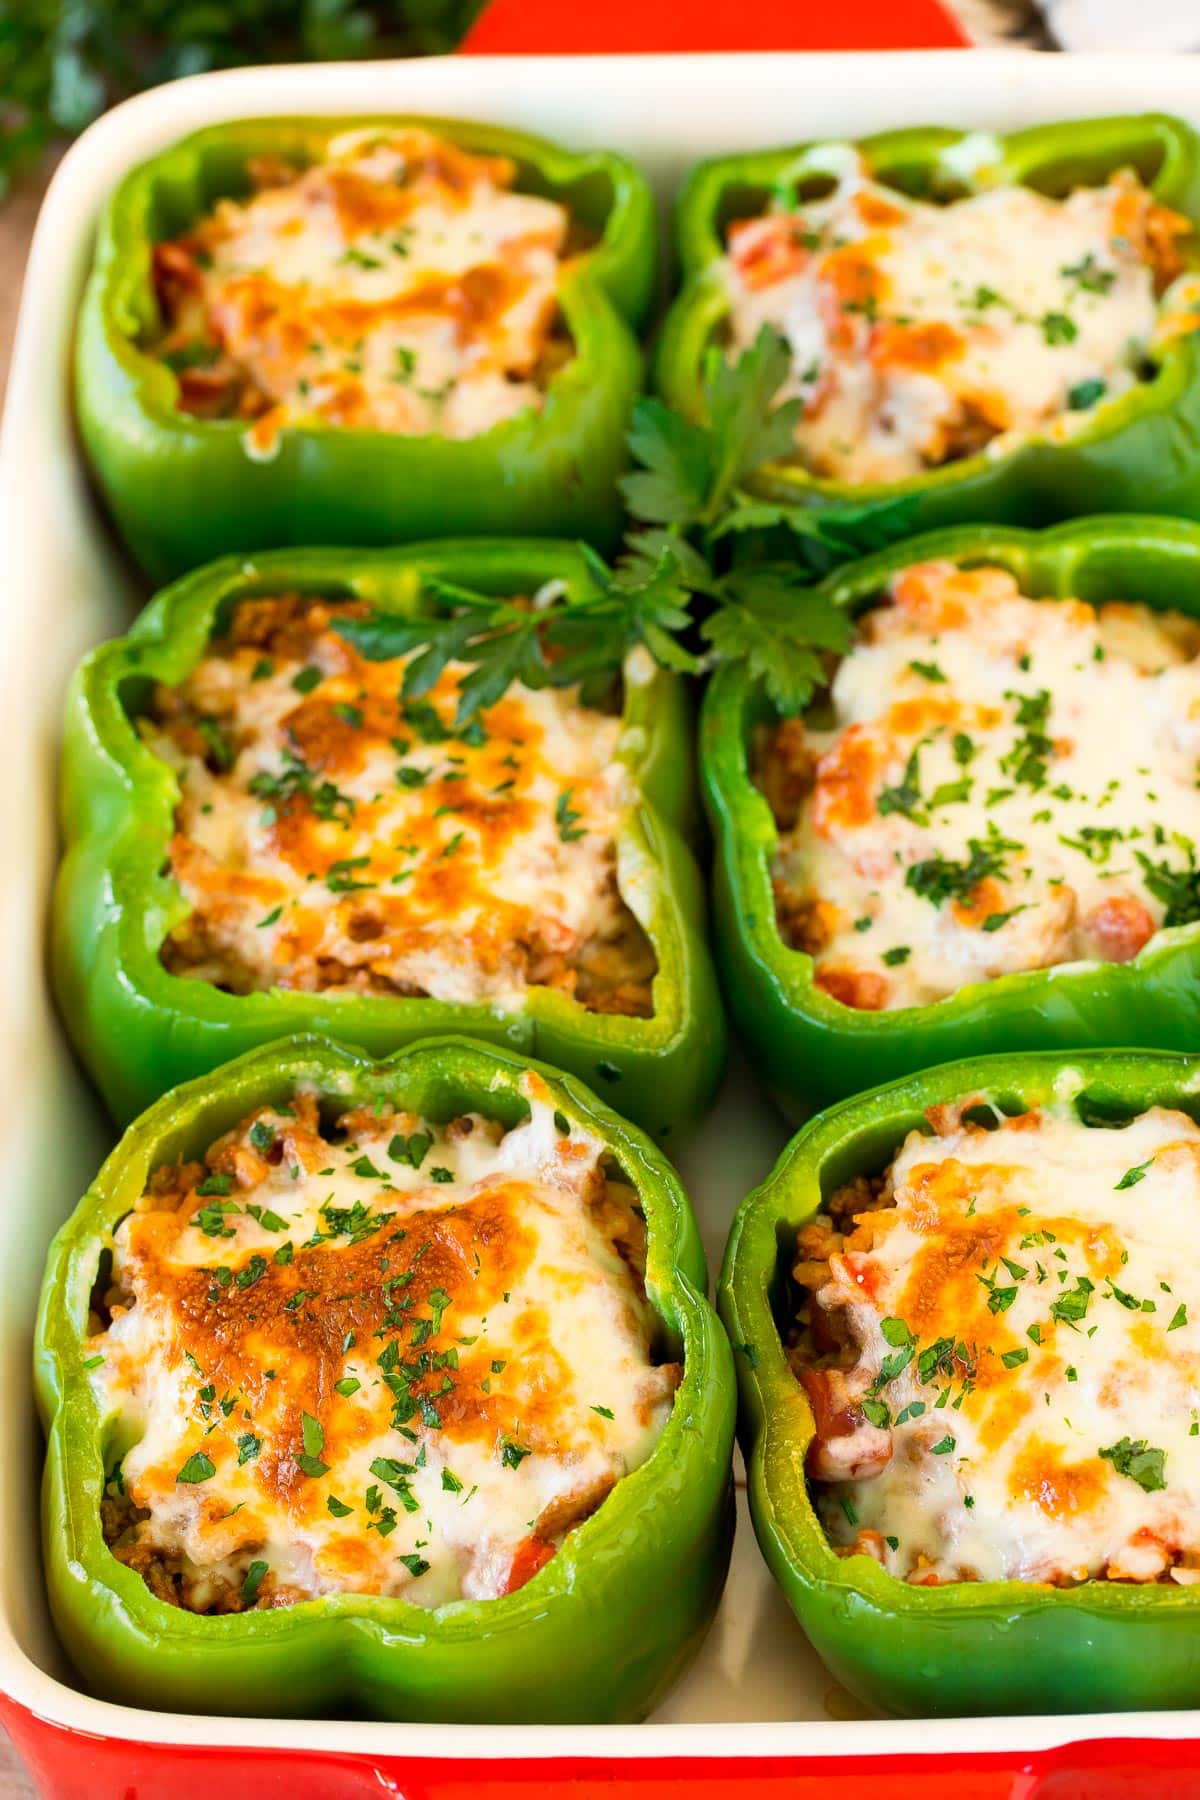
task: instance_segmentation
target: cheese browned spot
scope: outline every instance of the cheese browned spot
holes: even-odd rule
[[[808,201],[777,197],[763,216],[739,219],[730,227],[724,268],[734,349],[747,347],[765,323],[785,336],[794,364],[781,395],[804,403],[795,438],[797,459],[819,476],[852,483],[896,481],[990,447],[999,452],[1034,433],[1070,434],[1099,402],[1118,396],[1142,378],[1157,346],[1198,324],[1194,283],[1184,274],[1180,243],[1191,222],[1161,206],[1130,170],[1059,200],[1020,186],[994,187],[941,206],[913,199],[873,181],[866,161],[847,146],[827,146],[828,192]]]
[[[1184,1113],[1154,1107],[1122,1128],[1085,1126],[1069,1105],[1007,1118],[979,1094],[928,1113],[933,1135],[911,1132],[881,1179],[853,1184],[801,1231],[795,1276],[807,1300],[788,1354],[813,1407],[817,1430],[807,1455],[824,1529],[838,1551],[870,1553],[896,1576],[919,1584],[1009,1578],[1063,1585],[1094,1579],[1191,1582],[1200,1579],[1200,1287],[1190,1249],[1200,1208],[1200,1128]]]
[[[781,829],[772,869],[781,931],[790,944],[813,955],[817,987],[844,1004],[869,1011],[930,1004],[975,981],[1077,961],[1128,961],[1162,929],[1200,921],[1200,627],[1184,617],[1131,604],[1031,599],[1004,569],[927,562],[904,570],[859,625],[855,643],[834,672],[827,707],[769,731],[759,746],[759,779]]]
[[[169,865],[191,909],[163,946],[168,969],[240,993],[274,987],[426,995],[447,1001],[516,1004],[529,984],[562,988],[593,1010],[647,1015],[655,961],[649,943],[618,891],[615,842],[635,798],[625,766],[617,757],[620,717],[581,704],[575,690],[513,686],[460,730],[454,723],[464,665],[452,664],[420,700],[401,697],[405,660],[366,661],[333,627],[339,618],[363,612],[361,604],[282,596],[241,601],[229,627],[177,688],[159,688],[143,729],[148,743],[177,773],[181,792]]]
[[[398,433],[469,437],[542,402],[547,380],[571,354],[558,313],[558,285],[572,227],[567,211],[553,200],[514,191],[515,166],[503,157],[476,156],[420,128],[348,132],[331,140],[322,159],[306,168],[261,158],[247,171],[257,190],[244,200],[224,199],[181,238],[156,245],[154,271],[165,331],[153,349],[179,374],[181,408],[203,416],[253,419],[248,437],[253,455],[270,455],[280,426],[300,420]]]
[[[164,1599],[200,1613],[282,1605],[336,1591],[401,1595],[421,1605],[500,1596],[527,1582],[624,1475],[650,1457],[671,1407],[680,1367],[656,1360],[657,1324],[644,1292],[645,1232],[633,1193],[606,1167],[602,1145],[555,1113],[543,1083],[528,1075],[529,1122],[507,1131],[476,1114],[439,1126],[383,1103],[354,1110],[323,1131],[312,1094],[252,1113],[196,1162],[164,1166],[114,1235],[111,1289],[98,1298],[94,1334],[84,1347],[95,1391],[122,1454],[108,1474],[102,1520],[112,1549]]]

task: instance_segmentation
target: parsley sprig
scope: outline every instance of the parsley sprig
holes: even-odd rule
[[[895,541],[911,522],[913,502],[907,499],[885,507],[811,507],[760,502],[745,487],[756,470],[791,453],[801,402],[775,399],[791,368],[791,352],[782,336],[765,325],[754,343],[733,361],[714,350],[706,366],[702,419],[688,419],[652,396],[638,400],[628,440],[637,466],[620,484],[633,522],[615,570],[583,548],[595,590],[583,599],[558,593],[533,606],[431,578],[424,583],[434,611],[409,617],[380,611],[337,622],[336,629],[371,661],[411,656],[402,682],[405,699],[429,693],[451,661],[470,666],[459,688],[456,728],[499,699],[515,680],[531,688],[582,684],[585,702],[610,688],[626,654],[640,644],[663,667],[698,675],[726,662],[744,663],[782,715],[800,712],[827,677],[827,658],[849,649],[851,620],[809,585],[841,561]]]

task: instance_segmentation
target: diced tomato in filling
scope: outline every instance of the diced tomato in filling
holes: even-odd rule
[[[518,1547],[512,1559],[504,1593],[511,1594],[527,1584],[555,1555],[555,1546],[536,1536],[528,1536]]]

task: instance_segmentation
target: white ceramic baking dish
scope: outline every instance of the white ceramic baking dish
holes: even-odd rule
[[[1200,122],[1200,60],[1154,56],[1034,58],[1013,53],[441,60],[240,71],[183,81],[124,104],[92,127],[61,164],[43,210],[28,270],[0,454],[0,701],[5,767],[0,796],[5,877],[0,897],[0,1051],[9,1070],[0,1098],[0,1709],[48,1794],[85,1798],[223,1793],[463,1795],[501,1782],[512,1792],[589,1793],[596,1784],[663,1796],[701,1784],[705,1793],[800,1792],[877,1793],[889,1770],[905,1792],[971,1794],[1032,1793],[1046,1771],[1056,1793],[1105,1793],[1122,1769],[1190,1767],[1200,1714],[902,1722],[869,1719],[821,1667],[764,1570],[744,1514],[724,1605],[700,1660],[654,1719],[642,1726],[531,1729],[225,1719],[156,1713],[100,1703],[76,1688],[47,1620],[37,1549],[40,1446],[30,1387],[30,1337],[45,1248],[99,1163],[111,1134],[69,1056],[46,989],[43,948],[47,892],[55,854],[55,749],[64,682],[82,650],[122,628],[143,595],[98,516],[72,431],[69,344],[98,207],[123,170],[186,132],[217,121],[268,113],[426,111],[522,126],[577,146],[616,146],[641,161],[666,203],[687,166],[704,154],[922,122],[997,128],[1112,111],[1166,108]],[[769,1167],[785,1135],[779,1121],[736,1070],[716,1113],[681,1157],[715,1267],[737,1200]]]

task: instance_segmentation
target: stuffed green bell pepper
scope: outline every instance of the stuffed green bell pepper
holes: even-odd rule
[[[766,1082],[794,1115],[915,1068],[969,1053],[1087,1043],[1186,1049],[1193,1042],[1200,977],[1200,738],[1200,528],[1176,521],[1112,516],[1035,533],[988,526],[929,534],[844,568],[817,591],[857,619],[854,642],[805,716],[780,720],[762,688],[737,667],[719,670],[706,697],[701,730],[703,776],[717,843],[714,914],[718,957],[730,1010]]]
[[[706,1298],[704,1258],[684,1190],[657,1149],[570,1077],[467,1038],[432,1039],[379,1062],[314,1036],[264,1047],[163,1098],[130,1129],[51,1248],[37,1332],[36,1370],[48,1441],[44,1489],[45,1556],[53,1616],[70,1655],[92,1690],[116,1700],[177,1710],[505,1722],[627,1721],[648,1712],[694,1652],[718,1603],[732,1540],[733,1367],[728,1345]]]
[[[221,562],[185,578],[152,601],[125,638],[99,646],[79,667],[68,701],[62,780],[65,853],[56,895],[53,962],[62,1016],[115,1117],[124,1122],[167,1088],[259,1043],[314,1028],[379,1054],[431,1033],[462,1030],[540,1056],[603,1086],[621,1108],[660,1136],[704,1109],[721,1075],[724,1021],[704,936],[702,884],[684,835],[692,823],[689,703],[683,682],[638,649],[597,666],[593,647],[607,617],[596,573],[574,545],[478,539],[379,552],[289,551]],[[547,641],[560,627],[582,633],[582,652]],[[578,667],[584,684],[558,685]]]
[[[751,1510],[763,1555],[820,1655],[853,1692],[887,1712],[926,1714],[1193,1707],[1200,1695],[1200,1434],[1194,1396],[1200,1365],[1200,1288],[1190,1247],[1200,1165],[1197,1058],[1156,1052],[1062,1052],[975,1058],[930,1070],[834,1106],[796,1135],[769,1178],[742,1203],[727,1249],[718,1304],[735,1349]]]
[[[403,117],[251,120],[205,129],[130,172],[106,209],[81,314],[76,351],[76,404],[85,447],[119,531],[150,576],[163,580],[225,552],[299,543],[386,544],[444,534],[503,532],[578,535],[603,545],[619,533],[618,478],[629,412],[642,380],[635,332],[649,301],[655,266],[654,206],[644,177],[624,159],[601,151],[575,155],[538,139],[488,125]]]
[[[1200,479],[1193,447],[1200,420],[1200,243],[1200,138],[1178,119],[1152,114],[1036,126],[1004,137],[931,128],[889,132],[857,143],[823,143],[717,159],[695,169],[678,207],[683,286],[663,333],[656,367],[659,390],[684,416],[699,418],[708,359],[745,348],[765,329],[778,333],[789,351],[791,371],[778,395],[794,406],[794,454],[764,466],[747,484],[756,500],[783,506],[906,509],[911,531],[984,519],[1035,526],[1086,513],[1154,508],[1165,513],[1200,517]]]

